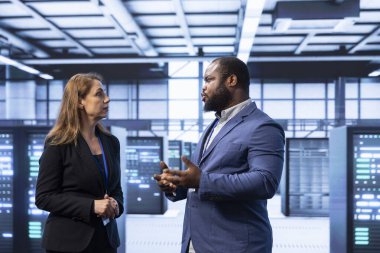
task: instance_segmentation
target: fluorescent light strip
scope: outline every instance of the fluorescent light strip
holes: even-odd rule
[[[263,9],[264,8],[265,0],[247,0],[245,11],[244,18],[238,52],[237,57],[243,61],[247,63],[251,52],[251,50],[256,32]]]
[[[378,70],[373,71],[367,75],[370,77],[375,77],[380,76],[380,69],[376,69]]]
[[[41,72],[40,71],[28,66],[16,61],[4,56],[0,55],[0,62],[1,62],[7,65],[10,65],[28,73],[36,75],[40,75],[39,76],[44,79],[50,79],[48,80],[54,79],[52,76]]]

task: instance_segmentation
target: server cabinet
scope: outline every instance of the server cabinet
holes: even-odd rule
[[[328,216],[329,210],[329,189],[328,166],[328,138],[286,138],[286,157],[281,194],[282,196],[282,213],[287,216]]]
[[[183,154],[183,145],[182,141],[178,140],[169,140],[168,160],[168,165],[170,169],[181,170],[182,170],[183,166],[182,165],[181,157]]]
[[[153,178],[153,174],[160,174],[161,170],[158,163],[163,160],[163,153],[164,139],[161,137],[127,137],[126,157],[127,167],[127,214],[163,214],[167,209],[167,201],[164,195]]]
[[[0,189],[0,220],[1,224],[0,229],[0,252],[8,253],[15,252],[21,253],[25,252],[32,253],[36,253],[43,252],[41,245],[41,240],[44,224],[48,213],[37,209],[34,203],[35,187],[39,167],[38,162],[43,150],[45,137],[50,129],[46,127],[0,127]]]
[[[0,133],[0,225],[0,252],[13,252],[13,216],[14,218],[13,209],[13,194],[14,182],[13,178],[14,174],[14,157],[13,140],[14,136],[11,131],[6,131],[2,130]]]
[[[380,252],[380,127],[341,127],[331,130],[330,136],[330,143],[329,147],[330,151],[330,253],[374,253]]]

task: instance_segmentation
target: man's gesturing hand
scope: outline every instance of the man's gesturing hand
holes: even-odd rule
[[[160,163],[160,167],[162,171],[162,174],[156,174],[155,173],[154,178],[157,182],[159,186],[162,191],[168,193],[172,193],[176,190],[176,186],[172,183],[166,180],[165,178],[169,172],[168,166],[162,161]]]
[[[164,180],[177,186],[179,186],[187,188],[198,188],[199,186],[200,179],[201,173],[200,169],[184,156],[182,156],[182,160],[185,164],[187,168],[185,171],[173,170],[169,170],[162,174],[161,176],[161,180]]]

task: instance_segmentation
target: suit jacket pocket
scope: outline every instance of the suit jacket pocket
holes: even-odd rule
[[[241,253],[246,252],[247,247],[249,242],[249,238],[248,223],[245,218],[241,211],[232,209],[225,206],[220,205],[216,209],[215,207],[212,222],[210,240],[212,241],[211,243],[214,247],[215,252],[228,252]]]

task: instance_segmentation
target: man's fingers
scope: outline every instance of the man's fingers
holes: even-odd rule
[[[185,164],[187,168],[194,166],[195,166],[186,156],[182,156],[181,159]]]
[[[181,177],[179,176],[167,176],[165,177],[166,181],[170,182],[172,184],[176,185],[180,185],[181,179]]]
[[[157,174],[154,174],[153,177],[156,181],[160,181],[161,179],[161,175]]]
[[[165,162],[161,161],[160,162],[160,167],[163,171],[164,170],[169,168],[166,164]]]

